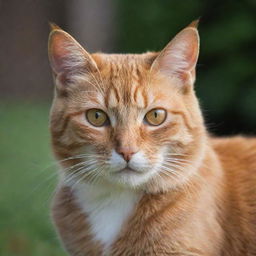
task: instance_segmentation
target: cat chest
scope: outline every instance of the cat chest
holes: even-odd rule
[[[130,216],[133,212],[140,197],[139,195],[131,191],[102,191],[102,189],[95,191],[93,187],[81,187],[76,190],[75,194],[78,204],[82,211],[86,214],[88,223],[90,227],[90,232],[94,239],[99,242],[103,245],[105,250],[107,250],[117,238],[120,234],[122,228]]]

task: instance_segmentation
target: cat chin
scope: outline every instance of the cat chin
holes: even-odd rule
[[[149,171],[145,172],[141,172],[127,169],[129,170],[124,169],[114,173],[113,173],[103,178],[105,179],[112,184],[116,184],[116,185],[128,188],[139,189],[145,186],[146,183],[149,182],[156,173],[157,172],[153,169]]]
[[[161,176],[157,169],[146,173],[127,173],[121,172],[112,176],[104,177],[104,179],[108,184],[112,184],[112,186],[116,186],[118,188],[130,189],[138,191],[143,191],[150,194],[154,194],[161,193],[173,190],[177,190],[188,182],[190,175],[185,176],[181,179],[179,181],[168,178],[162,177]]]

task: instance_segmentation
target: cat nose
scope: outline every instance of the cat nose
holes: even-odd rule
[[[123,156],[124,160],[128,162],[130,161],[132,157],[132,156],[138,151],[134,149],[129,147],[119,147],[119,149],[118,147],[116,151],[118,151],[116,152]]]

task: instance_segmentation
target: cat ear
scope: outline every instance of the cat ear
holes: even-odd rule
[[[169,43],[160,53],[154,62],[154,67],[165,74],[170,77],[175,77],[179,79],[184,83],[193,83],[195,79],[195,68],[197,61],[199,53],[199,36],[197,28],[198,21],[194,21],[187,27],[177,34]]]
[[[77,77],[96,70],[97,69],[97,65],[90,55],[74,38],[54,24],[50,24],[52,32],[50,32],[48,46],[48,52],[50,64],[53,72],[62,83],[66,83],[74,81]]]

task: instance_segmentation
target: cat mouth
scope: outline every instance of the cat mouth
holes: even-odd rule
[[[118,173],[133,173],[140,174],[142,173],[138,171],[129,167],[126,167],[122,169],[117,172]]]

